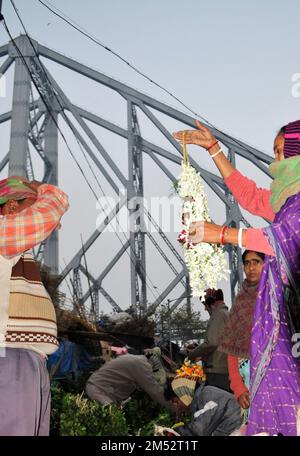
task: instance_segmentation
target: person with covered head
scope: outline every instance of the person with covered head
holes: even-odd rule
[[[296,435],[297,409],[300,403],[300,359],[293,346],[292,335],[299,331],[300,235],[300,119],[281,128],[274,141],[274,150],[275,160],[268,169],[273,179],[270,189],[259,189],[255,183],[236,170],[226,157],[210,129],[196,121],[196,130],[175,133],[174,137],[180,141],[184,139],[186,143],[197,144],[207,149],[221,173],[228,187],[243,208],[270,221],[271,225],[263,229],[238,229],[220,226],[206,222],[197,222],[191,227],[190,240],[194,243],[200,242],[237,244],[250,250],[262,252],[266,254],[254,313],[250,352],[250,388],[251,404],[247,431],[248,435],[264,432],[271,434]]]
[[[189,417],[187,424],[182,423],[178,426],[173,426],[176,433],[183,436],[228,436],[239,429],[242,423],[242,415],[240,406],[232,394],[219,388],[212,386],[207,386],[204,380],[199,382],[194,376],[191,378],[175,378],[172,382],[168,381],[165,391],[165,397],[181,407]]]
[[[222,290],[210,289],[206,290],[205,299],[203,303],[206,311],[209,313],[210,317],[207,327],[204,342],[188,353],[188,358],[193,361],[199,359],[204,363],[206,376],[206,384],[208,385],[215,386],[230,391],[229,381],[228,376],[227,357],[225,353],[219,351],[218,347],[220,338],[223,333],[225,325],[228,320],[228,309],[224,302],[224,298]]]
[[[14,176],[0,181],[0,205],[1,209],[0,224],[0,376],[0,436],[23,436],[48,435],[50,424],[50,384],[46,364],[46,357],[58,349],[56,318],[54,307],[42,283],[38,266],[28,250],[45,240],[60,224],[60,220],[68,207],[68,197],[55,186],[34,181],[30,183],[21,177]]]

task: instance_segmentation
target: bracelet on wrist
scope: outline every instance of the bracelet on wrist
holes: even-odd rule
[[[217,157],[216,156],[222,152],[224,151],[220,148],[217,152],[211,155],[210,154],[211,158]]]
[[[210,145],[207,149],[209,151],[212,147],[218,143],[218,141],[215,141],[214,143]]]
[[[226,241],[225,243],[225,235],[227,228],[227,227],[228,226],[224,225],[221,230],[220,233],[220,243],[221,245],[225,245]]]

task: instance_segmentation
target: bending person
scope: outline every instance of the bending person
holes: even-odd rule
[[[146,392],[152,399],[175,414],[176,410],[172,403],[165,400],[163,387],[156,381],[153,371],[153,367],[152,360],[143,355],[139,355],[125,354],[106,363],[93,373],[89,378],[86,384],[86,392],[90,399],[98,401],[103,405],[111,404],[113,403],[119,405],[133,394],[135,390],[139,388]]]

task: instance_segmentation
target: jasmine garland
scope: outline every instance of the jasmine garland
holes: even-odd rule
[[[206,243],[200,243],[196,245],[191,244],[188,240],[190,224],[197,221],[211,221],[208,211],[208,206],[203,184],[199,173],[188,163],[182,162],[182,173],[179,178],[177,188],[179,196],[183,199],[182,212],[182,217],[183,229],[177,240],[184,245],[184,257],[189,273],[192,292],[192,296],[202,298],[205,294],[206,288],[218,288],[217,284],[220,280],[228,278],[229,271],[227,265],[223,248],[219,246]]]

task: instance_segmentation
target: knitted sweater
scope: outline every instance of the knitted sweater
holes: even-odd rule
[[[9,316],[7,330],[5,337],[5,342],[0,344],[1,347],[23,348],[35,351],[45,356],[54,352],[58,349],[56,318],[54,307],[50,298],[41,280],[39,269],[35,261],[30,253],[26,252],[21,257],[12,269],[10,284],[10,292],[8,314]]]

